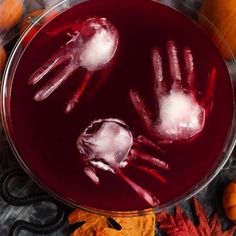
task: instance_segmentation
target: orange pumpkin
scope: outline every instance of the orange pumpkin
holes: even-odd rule
[[[231,220],[236,222],[236,181],[234,182],[232,182],[227,185],[224,191],[223,200],[223,204],[225,211],[226,216]]]
[[[232,59],[232,55],[229,50],[224,46],[227,45],[232,51],[234,56],[236,56],[236,39],[235,41],[236,33],[236,0],[204,0],[200,12],[204,15],[215,25],[219,32],[217,32],[201,17],[199,17],[199,22],[202,27],[207,31],[210,36],[215,42],[223,56],[227,59]],[[224,38],[226,44],[222,44],[222,38]]]
[[[7,30],[11,28],[16,25],[17,21],[18,22],[22,15],[23,11],[23,4],[22,0],[3,0],[1,1],[0,2],[0,31],[3,30]]]
[[[7,59],[6,55],[6,52],[3,46],[1,44],[0,47],[0,75],[4,69],[5,64],[6,62],[6,57]]]

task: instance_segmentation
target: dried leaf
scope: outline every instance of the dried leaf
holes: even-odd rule
[[[233,236],[236,231],[236,224],[230,229],[223,232],[221,226],[219,216],[215,213],[209,220],[204,209],[198,200],[197,201],[194,197],[193,202],[196,217],[198,218],[199,224],[197,227],[192,222],[182,211],[178,206],[176,209],[176,213],[174,217],[166,212],[162,212],[157,215],[156,220],[159,225],[159,228],[164,231],[170,236]]]
[[[98,215],[90,213],[81,210],[77,210],[73,212],[68,216],[68,223],[70,224],[74,224],[78,222],[85,222],[82,226],[76,229],[71,235],[72,236],[82,236],[80,235],[87,236],[94,236],[98,230],[100,230],[106,227],[107,227],[107,220],[105,216]]]
[[[105,228],[99,231],[97,231],[96,236],[127,236],[121,232],[111,228]]]
[[[135,236],[154,236],[155,232],[155,216],[154,214],[150,214],[150,215],[135,217],[113,217],[114,220],[121,225],[122,229],[122,230],[119,231],[122,232],[124,236],[130,235]]]
[[[113,217],[113,220],[122,228],[119,230],[113,228],[109,228],[107,217],[89,213],[80,210],[76,210],[69,215],[68,220],[69,224],[74,224],[80,222],[86,222],[82,226],[76,229],[70,236],[77,236],[81,235],[86,236],[140,236],[154,236],[155,232],[155,215],[153,214],[148,215],[144,216],[134,217]]]
[[[211,235],[211,231],[212,231],[208,222],[208,219],[206,215],[205,211],[200,203],[197,199],[193,198],[193,204],[195,211],[196,217],[197,217],[199,222],[198,231],[199,235],[202,236]],[[217,224],[219,224],[219,222],[214,222]]]
[[[158,214],[156,219],[159,224],[159,228],[167,233],[171,236],[199,236],[198,232],[197,231],[192,223],[190,219],[187,218],[187,217],[178,206],[176,209],[176,215],[174,216],[169,215],[167,212],[162,212]]]

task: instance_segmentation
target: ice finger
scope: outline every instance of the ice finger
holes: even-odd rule
[[[49,96],[64,82],[65,82],[75,69],[75,66],[70,64],[69,64],[61,71],[57,74],[50,80],[37,92],[36,93],[34,97],[34,100],[39,101],[41,101],[45,99]]]
[[[136,142],[138,145],[139,146],[143,145],[152,149],[158,152],[162,151],[160,147],[155,143],[146,137],[142,135],[140,135],[136,138]]]
[[[77,22],[75,23],[64,25],[62,25],[59,29],[55,29],[51,31],[50,30],[47,34],[51,37],[53,37],[65,32],[68,32],[70,30],[71,32],[75,32],[80,30],[81,26],[81,23]]]
[[[212,100],[213,98],[215,88],[216,76],[216,68],[214,67],[211,71],[208,77],[207,93],[206,94],[207,100]]]
[[[90,167],[85,167],[84,170],[85,174],[96,184],[98,185],[100,182],[98,177],[94,168]]]
[[[154,72],[154,93],[156,97],[156,101],[157,101],[159,96],[165,94],[166,92],[166,88],[165,83],[163,79],[163,69],[162,58],[160,54],[159,49],[155,48],[152,51],[152,64]]]
[[[187,48],[185,48],[184,51],[184,58],[186,73],[187,79],[188,89],[191,94],[196,95],[196,91],[195,78],[194,66],[193,57],[191,49]]]
[[[63,63],[70,58],[63,56],[57,56],[59,55],[55,56],[50,59],[45,63],[37,70],[32,74],[28,81],[29,86],[30,85],[33,85],[39,82],[44,76],[57,67]]]
[[[68,113],[73,110],[73,109],[79,101],[84,93],[92,77],[93,73],[87,72],[84,79],[83,80],[81,84],[77,90],[75,92],[72,97],[69,101],[66,107],[65,112]]]
[[[148,163],[165,170],[169,170],[169,165],[157,158],[155,158],[151,155],[145,153],[140,150],[136,149],[133,149],[132,152],[132,157],[135,159],[140,159],[140,160],[148,162]]]
[[[167,180],[159,173],[158,173],[155,169],[143,166],[132,164],[131,164],[133,167],[141,171],[150,175],[156,179],[160,182],[164,184],[168,183],[167,182]]]
[[[213,67],[208,77],[208,80],[205,93],[204,94],[203,98],[201,102],[202,106],[203,106],[208,110],[210,110],[212,106],[213,102],[213,98],[215,89],[216,77],[216,69],[217,68]]]
[[[153,207],[159,204],[160,203],[159,200],[148,191],[137,184],[125,175],[120,171],[119,170],[118,174],[134,191],[151,206]]]
[[[97,80],[95,85],[94,85],[92,90],[89,91],[89,98],[94,98],[94,97],[100,89],[107,81],[108,80],[111,73],[112,73],[113,67],[113,63],[111,60],[111,64],[106,68],[104,68],[104,70],[99,71],[99,80]]]
[[[169,61],[169,67],[171,78],[173,79],[172,88],[174,90],[179,89],[182,87],[181,76],[180,67],[176,45],[174,41],[169,41],[167,44],[168,57]]]
[[[147,109],[143,101],[139,95],[138,92],[134,91],[135,90],[130,90],[130,98],[134,107],[139,115],[141,120],[142,120],[143,124],[148,131],[152,125],[152,121],[150,112]]]

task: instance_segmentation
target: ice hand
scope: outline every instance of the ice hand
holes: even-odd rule
[[[89,18],[78,25],[77,30],[71,35],[71,39],[56,52],[52,55],[50,59],[34,72],[28,81],[28,85],[35,85],[39,82],[44,79],[45,76],[49,74],[51,78],[35,93],[34,98],[35,101],[41,101],[47,98],[69,79],[72,74],[81,67],[87,70],[83,78],[77,78],[81,81],[79,87],[74,91],[66,106],[65,110],[67,113],[71,111],[80,100],[83,95],[95,72],[99,71],[101,80],[107,79],[103,75],[110,65],[116,53],[118,45],[119,37],[118,32],[114,26],[104,18]],[[103,81],[99,81],[100,85]]]
[[[81,160],[84,164],[84,172],[92,182],[99,186],[102,182],[97,174],[97,170],[107,171],[114,175],[116,175],[132,188],[134,191],[152,207],[158,205],[159,201],[150,191],[146,189],[126,175],[123,169],[128,166],[131,166],[137,170],[151,176],[163,184],[167,183],[166,179],[155,169],[169,170],[168,164],[154,156],[146,153],[142,150],[145,146],[159,151],[158,147],[148,139],[142,136],[140,136],[134,139],[128,126],[122,120],[111,118],[109,119],[104,119],[96,120],[90,124],[78,138],[77,141],[77,147],[79,151]],[[137,164],[135,160],[140,160],[144,165]]]
[[[164,78],[162,57],[158,48],[153,48],[151,55],[154,74],[153,83],[153,98],[158,106],[154,114],[151,114],[137,91],[133,90],[130,91],[130,97],[135,109],[139,115],[144,127],[151,137],[169,143],[177,141],[183,141],[194,137],[203,130],[207,116],[212,108],[215,85],[216,73],[215,67],[212,69],[208,77],[208,82],[205,91],[200,99],[198,97],[198,91],[196,85],[195,65],[191,49],[186,47],[183,51],[182,54],[184,61],[184,65],[186,72],[186,78],[183,79],[180,67],[180,53],[178,51],[174,41],[169,41],[167,44],[167,53],[168,57],[169,71],[172,81],[171,88],[167,91],[167,83]]]

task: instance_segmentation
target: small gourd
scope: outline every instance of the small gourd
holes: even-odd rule
[[[223,208],[224,206],[226,216],[231,220],[235,222],[236,222],[236,181],[234,182],[232,182],[227,185],[224,191],[223,200]]]
[[[236,0],[204,0],[201,8],[200,13],[206,16],[216,27],[219,32],[217,32],[199,15],[199,22],[201,26],[205,29],[210,36],[215,42],[224,58],[228,59],[232,59],[232,55],[233,52],[233,56],[236,56]],[[232,50],[232,54],[226,47],[224,46],[226,45]],[[223,38],[226,44],[223,43],[222,42],[222,38]]]
[[[15,26],[21,17],[23,13],[23,1],[21,0],[1,0],[0,3],[0,32],[3,31],[5,31]]]

